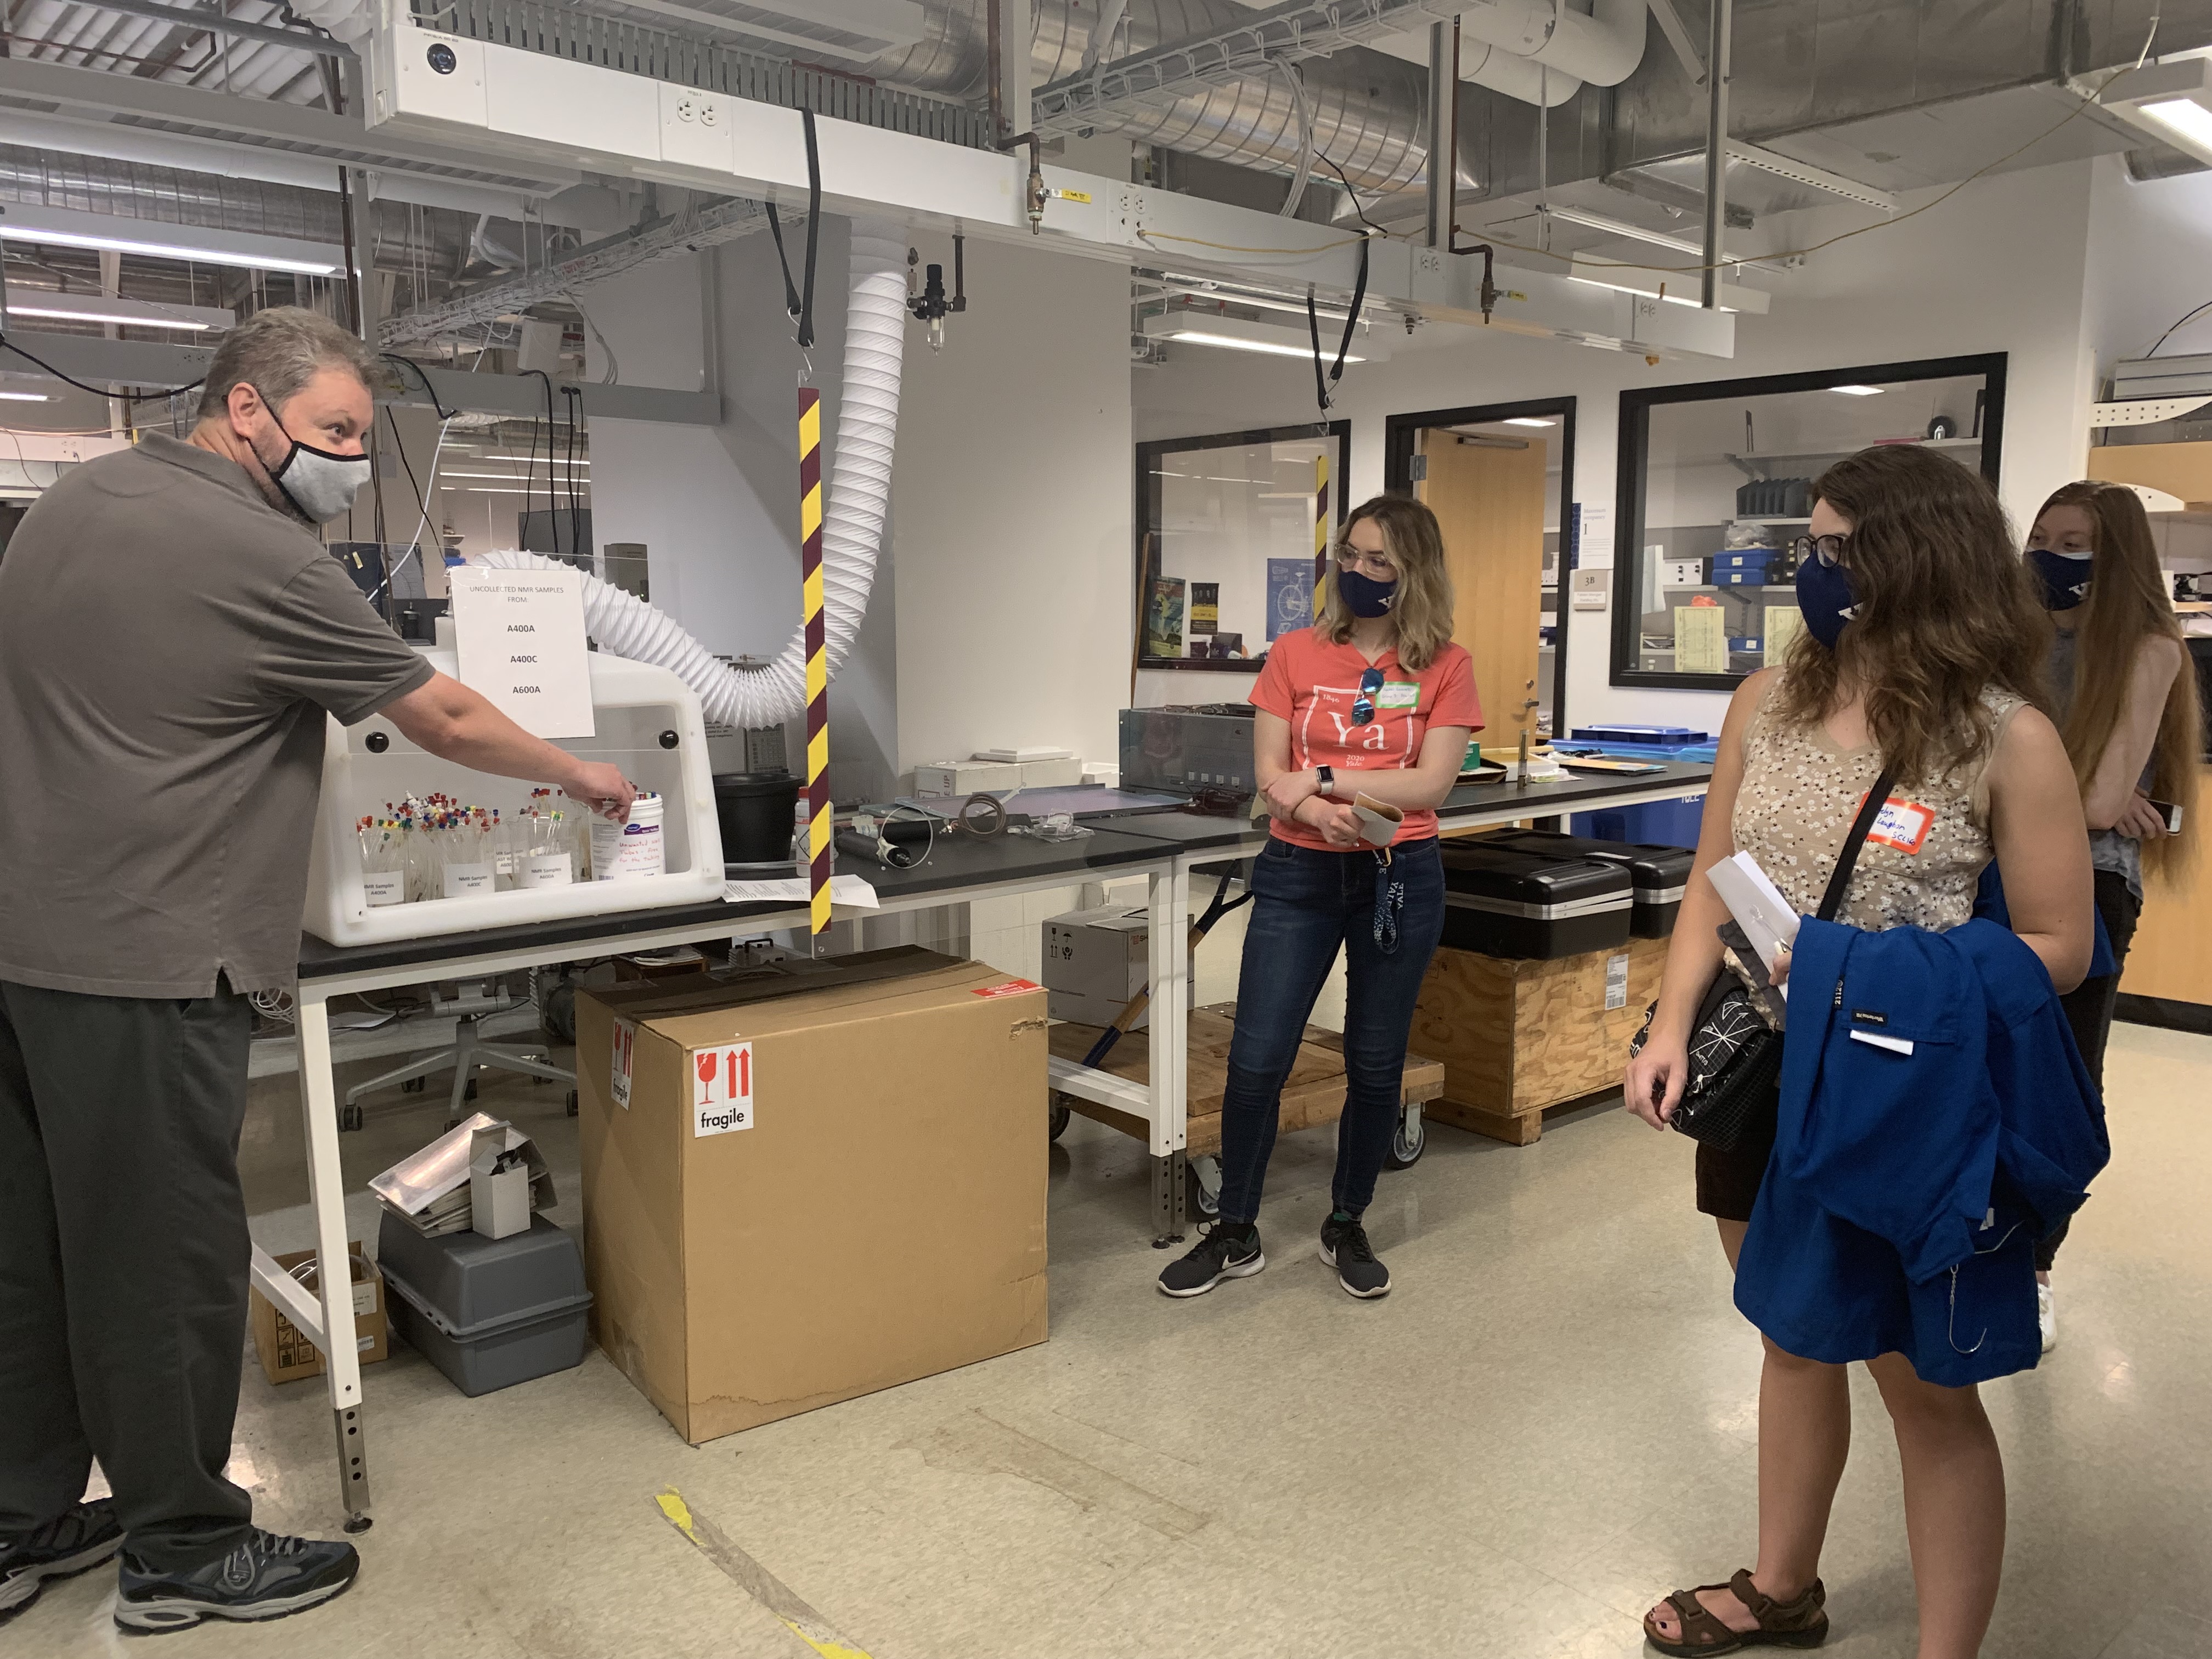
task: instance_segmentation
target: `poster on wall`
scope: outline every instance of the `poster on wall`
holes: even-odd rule
[[[1267,562],[1267,639],[1270,643],[1285,635],[1309,627],[1314,619],[1314,562],[1306,557],[1270,558]]]
[[[1723,613],[1717,605],[1674,606],[1675,672],[1686,673],[1725,673],[1728,670],[1728,645]]]
[[[1182,578],[1153,577],[1152,580],[1146,611],[1146,654],[1158,657],[1178,657],[1182,656],[1185,600],[1185,583]]]
[[[1212,635],[1218,631],[1218,583],[1193,581],[1190,586],[1188,630],[1192,635]]]
[[[1768,605],[1765,607],[1765,661],[1771,665],[1785,660],[1790,647],[1802,626],[1802,612],[1797,605]]]

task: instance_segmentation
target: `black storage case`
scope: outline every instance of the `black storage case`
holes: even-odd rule
[[[1483,840],[1442,843],[1447,893],[1443,945],[1496,957],[1550,960],[1624,945],[1629,939],[1633,884],[1627,867],[1619,863],[1532,854]]]
[[[1625,866],[1630,871],[1633,899],[1629,928],[1633,936],[1655,939],[1670,936],[1693,866],[1694,849],[1671,846],[1627,843],[1540,830],[1510,830],[1485,838],[1490,843],[1538,856],[1562,860],[1593,860]]]

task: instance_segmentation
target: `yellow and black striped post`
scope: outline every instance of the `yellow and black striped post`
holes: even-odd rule
[[[1312,599],[1314,619],[1318,622],[1325,611],[1330,521],[1328,458],[1325,453],[1316,457],[1315,466],[1314,534],[1314,584]]]
[[[820,448],[821,431],[818,390],[803,386],[799,390],[804,619],[806,650],[807,728],[806,774],[811,930],[817,937],[828,932],[831,920],[832,809],[827,777],[828,756],[826,634],[823,571],[823,511]]]

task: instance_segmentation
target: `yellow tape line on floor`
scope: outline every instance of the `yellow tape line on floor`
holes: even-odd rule
[[[781,1620],[823,1659],[870,1659],[865,1651],[844,1641],[823,1617],[747,1553],[727,1539],[708,1519],[692,1511],[678,1492],[672,1487],[658,1495],[656,1502],[665,1517],[729,1577]]]

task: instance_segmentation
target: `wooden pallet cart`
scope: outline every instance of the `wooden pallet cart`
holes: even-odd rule
[[[1234,1002],[1197,1008],[1188,1020],[1188,1140],[1189,1202],[1202,1216],[1217,1214],[1223,1101],[1235,1012]],[[1346,1082],[1340,1035],[1309,1025],[1280,1097],[1279,1127],[1283,1133],[1334,1121],[1340,1114]],[[1394,1170],[1411,1167],[1425,1148],[1423,1109],[1444,1093],[1446,1066],[1409,1052],[1402,1076],[1401,1118],[1387,1165]],[[1053,1103],[1052,1132],[1056,1139],[1072,1114],[1079,1114],[1144,1140],[1150,1132],[1145,1121],[1113,1107],[1055,1093]],[[1051,1053],[1065,1060],[1081,1060],[1097,1045],[1102,1028],[1063,1023],[1051,1029]],[[1140,1086],[1150,1080],[1146,1048],[1133,1043],[1112,1049],[1102,1068]]]

